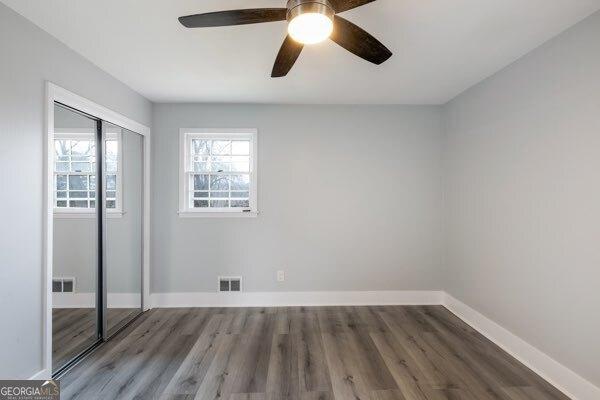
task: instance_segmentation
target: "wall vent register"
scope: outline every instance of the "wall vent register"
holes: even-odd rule
[[[219,277],[218,280],[218,289],[217,287],[218,292],[242,292],[242,277]]]
[[[75,290],[75,278],[53,278],[52,285],[52,291],[55,293],[73,293]]]

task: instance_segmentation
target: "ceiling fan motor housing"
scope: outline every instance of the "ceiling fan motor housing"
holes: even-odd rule
[[[331,4],[326,0],[288,0],[287,5],[287,20],[290,21],[296,17],[302,14],[309,13],[315,13],[322,14],[333,20],[335,12]]]

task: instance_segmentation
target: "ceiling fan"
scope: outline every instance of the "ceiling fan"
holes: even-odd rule
[[[286,76],[293,66],[305,45],[316,44],[329,38],[342,47],[354,54],[370,62],[378,65],[388,60],[392,55],[391,51],[370,34],[351,22],[336,14],[362,6],[376,0],[287,0],[287,8],[267,8],[232,10],[215,12],[185,16],[179,18],[180,23],[188,28],[230,26],[288,20],[288,33],[278,53],[271,75],[273,78]]]

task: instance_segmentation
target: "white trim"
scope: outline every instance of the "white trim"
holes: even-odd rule
[[[53,293],[53,308],[95,308],[96,302],[96,293],[83,293],[79,292],[73,293],[57,293]],[[108,299],[107,304],[108,308],[140,308],[140,293],[108,293]]]
[[[53,95],[53,99],[52,104],[56,101],[83,112],[111,123],[118,126],[145,136],[150,136],[150,128],[135,121],[125,116],[65,89],[50,82],[47,83],[48,94]]]
[[[181,218],[255,218],[259,216],[259,212],[229,212],[221,211],[217,212],[195,211],[179,211],[177,215]]]
[[[45,121],[45,129],[42,133],[45,153],[43,169],[44,177],[43,181],[45,194],[43,201],[43,271],[45,278],[45,285],[43,285],[43,336],[42,353],[44,377],[49,377],[52,373],[52,276],[54,203],[53,172],[54,148],[54,103],[58,102],[143,136],[144,168],[143,240],[142,247],[143,258],[142,263],[142,309],[146,312],[150,307],[150,174],[150,165],[151,133],[150,128],[98,104],[49,82],[46,82]]]
[[[225,129],[221,128],[181,128],[179,136],[179,205],[178,214],[180,218],[253,218],[258,217],[258,130],[254,128],[246,128],[242,129],[238,128]],[[194,135],[203,135],[227,139],[251,138],[250,156],[251,164],[250,166],[249,211],[242,209],[217,209],[213,208],[201,209],[192,209],[189,207],[187,173],[186,162],[188,158],[187,150],[189,146],[188,142],[188,138]]]
[[[571,370],[490,319],[477,311],[446,293],[445,292],[443,304],[446,308],[523,364],[568,396],[574,400],[595,400],[600,399],[600,389]]]
[[[27,379],[30,380],[43,380],[50,379],[51,377],[51,375],[48,370],[44,369],[36,373]]]
[[[298,306],[339,306],[384,305],[441,305],[443,298],[443,292],[439,291],[337,291],[334,292],[228,292],[158,293],[151,294],[153,307],[169,308],[190,307],[275,307]]]

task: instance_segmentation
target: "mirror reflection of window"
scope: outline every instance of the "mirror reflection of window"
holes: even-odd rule
[[[55,206],[58,212],[79,212],[92,211],[95,207],[96,173],[96,160],[95,129],[79,129],[75,128],[65,129],[56,128],[54,144],[55,152],[54,170]],[[121,139],[121,129],[114,129],[106,133],[105,148],[106,159],[104,168],[106,187],[106,208],[110,211],[120,212],[121,175],[120,171],[121,157],[119,151]]]

